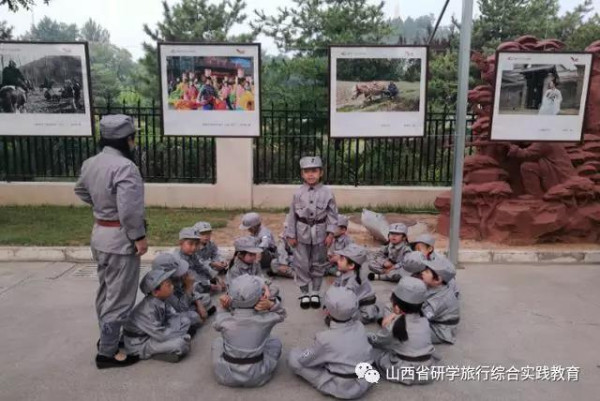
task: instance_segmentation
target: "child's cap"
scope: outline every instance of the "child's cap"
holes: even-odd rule
[[[212,229],[211,224],[207,222],[201,221],[202,222],[197,222],[193,227],[199,234],[212,231]]]
[[[348,227],[349,221],[348,217],[344,215],[338,215],[337,220],[337,226],[346,227]]]
[[[254,212],[249,212],[251,213],[246,213],[242,218],[242,222],[240,226],[239,225],[239,229],[243,230],[247,230],[253,227],[255,227],[261,224],[261,218],[259,214]]]
[[[353,292],[343,287],[336,287],[332,286],[326,291],[324,299],[324,305],[331,317],[339,321],[345,321],[349,320],[354,316],[358,309],[358,298]]]
[[[257,241],[255,237],[249,236],[237,238],[234,242],[235,251],[238,252],[260,253],[263,251],[262,249],[257,246]]]
[[[394,289],[393,293],[396,297],[405,302],[412,304],[420,304],[424,302],[427,298],[427,288],[424,282],[416,278],[410,277],[403,277],[398,283]]]
[[[351,260],[357,264],[362,265],[364,264],[367,258],[367,253],[365,248],[359,245],[355,244],[349,244],[348,246],[341,250],[334,252],[337,254],[345,257]]]
[[[173,270],[176,277],[181,277],[186,274],[189,269],[189,265],[187,261],[186,261],[178,255],[174,253],[168,253],[167,252],[158,254],[152,263],[152,269],[163,270]]]
[[[436,273],[445,283],[449,283],[456,275],[456,271],[455,267],[451,261],[444,256],[438,255],[434,259],[430,260],[424,259],[423,262],[427,267],[436,272]]]
[[[402,266],[399,270],[401,276],[404,277],[412,276],[414,274],[419,273],[426,269],[427,267],[424,262],[425,258],[421,252],[417,251],[412,251],[405,255]]]
[[[179,240],[192,239],[200,239],[199,234],[197,230],[192,227],[186,227],[182,229],[181,229],[179,233]]]
[[[300,159],[300,169],[319,168],[323,168],[323,166],[322,159],[318,156],[307,156]]]
[[[147,295],[160,286],[162,282],[169,278],[175,274],[175,269],[168,270],[160,269],[153,269],[145,274],[140,283],[140,289],[143,293]]]
[[[408,233],[408,229],[406,225],[402,223],[394,223],[389,226],[389,233],[398,234],[402,234],[406,235]]]
[[[422,243],[432,247],[435,245],[435,238],[430,234],[422,234],[418,236],[417,236],[414,241],[411,242],[412,247],[413,246],[418,243]]]
[[[232,306],[235,308],[250,308],[256,305],[262,295],[262,289],[264,282],[259,277],[246,274],[244,274],[234,279],[229,287],[228,293],[232,300]]]

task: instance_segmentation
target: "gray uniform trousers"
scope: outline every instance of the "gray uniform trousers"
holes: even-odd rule
[[[316,334],[314,343],[311,347],[304,349],[295,348],[291,350],[288,359],[289,366],[294,373],[302,377],[322,393],[343,399],[356,399],[364,395],[372,385],[363,379],[343,377],[338,374],[354,374],[356,365],[362,362],[373,363],[373,350],[367,339],[367,333],[362,323],[356,320],[352,320],[344,323],[332,321],[329,330],[323,331]]]
[[[374,273],[380,275],[380,280],[397,282],[401,279],[400,270],[403,266],[404,257],[411,251],[409,244],[405,242],[395,245],[389,244],[384,246],[375,253],[369,264],[369,269]],[[386,272],[382,264],[387,260],[389,260],[395,265]]]
[[[319,291],[320,289],[323,277],[328,266],[327,253],[327,248],[324,244],[305,244],[299,242],[294,249],[293,261],[294,265],[295,281],[301,287],[307,286],[312,282],[314,291]]]
[[[408,385],[415,384],[426,384],[432,382],[430,368],[435,361],[430,357],[423,361],[407,360],[419,357],[427,358],[435,352],[429,334],[429,325],[427,319],[415,314],[405,314],[408,341],[402,342],[393,336],[393,327],[399,316],[386,327],[381,329],[376,333],[369,333],[368,338],[374,349],[375,357],[375,364],[380,371],[382,377],[392,382]]]
[[[280,340],[270,335],[273,327],[285,319],[287,313],[278,301],[270,311],[260,312],[250,309],[234,309],[230,312],[219,313],[213,327],[222,334],[212,342],[212,359],[214,371],[217,381],[221,384],[233,387],[260,387],[270,380],[281,356],[282,344]],[[251,363],[234,363],[225,359],[224,354],[232,358],[247,359],[262,355],[262,360]]]
[[[434,344],[445,343],[454,344],[460,315],[459,301],[456,297],[455,288],[447,285],[443,285],[438,287],[428,289],[428,297],[422,308],[423,314],[429,321],[431,330],[431,339]]]

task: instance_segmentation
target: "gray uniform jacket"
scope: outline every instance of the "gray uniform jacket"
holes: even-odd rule
[[[411,252],[410,246],[407,242],[403,242],[396,245],[388,244],[380,248],[375,254],[372,262],[371,267],[376,268],[382,268],[385,261],[389,260],[393,263],[395,269],[403,267],[403,262],[405,255]]]
[[[334,233],[337,227],[337,218],[338,212],[334,195],[329,187],[319,184],[312,187],[306,184],[304,184],[295,192],[287,218],[287,224],[286,237],[295,238],[300,243],[310,245],[323,244],[328,233]]]
[[[142,178],[136,165],[117,150],[110,147],[105,147],[99,154],[88,159],[83,163],[80,176],[75,187],[75,194],[84,202],[92,205],[94,218],[99,220],[120,221],[121,227],[106,227],[95,224],[92,232],[91,247],[96,250],[103,252],[124,255],[135,253],[134,241],[146,235],[145,225],[144,196],[144,188]]]
[[[422,310],[424,315],[429,321],[431,329],[431,337],[433,343],[439,343],[444,342],[454,344],[459,318],[459,302],[452,288],[447,285],[443,285],[438,287],[428,289],[427,294],[427,299],[423,305]]]
[[[244,274],[247,274],[259,277],[269,286],[270,293],[272,298],[279,296],[279,290],[275,285],[271,285],[271,281],[263,276],[261,266],[259,262],[249,265],[240,260],[238,257],[234,257],[234,264],[227,270],[226,279],[226,285],[229,287],[234,279]]]
[[[277,267],[281,265],[291,267],[293,259],[293,249],[289,245],[285,238],[281,238],[277,246],[277,261],[276,259]]]
[[[201,299],[200,294],[193,292],[189,294],[185,292],[182,282],[173,280],[174,282],[174,289],[173,293],[165,302],[173,308],[178,313],[189,318],[191,325],[196,325],[201,323],[200,317],[196,310],[195,301]]]
[[[345,248],[349,245],[353,243],[352,239],[347,235],[345,234],[343,235],[339,235],[341,236],[335,238],[334,241],[328,251],[328,255],[332,255],[333,254],[337,251],[339,251]]]
[[[198,290],[201,292],[206,293],[210,292],[210,288],[211,280],[218,276],[218,272],[214,270],[205,262],[199,259],[196,254],[192,255],[187,255],[180,251],[179,252],[180,257],[187,262],[188,262],[190,269],[193,273],[196,280],[198,284]]]
[[[379,306],[374,302],[376,299],[376,294],[369,280],[362,280],[360,285],[356,279],[356,273],[353,271],[349,271],[335,278],[333,285],[337,287],[344,287],[352,291],[357,297],[359,301],[359,310],[358,310],[361,322],[365,324],[376,321],[381,315]]]
[[[255,387],[264,385],[272,376],[281,355],[282,345],[281,341],[271,336],[271,331],[275,325],[282,322],[286,316],[286,311],[277,300],[270,311],[259,312],[253,309],[234,309],[230,312],[223,312],[219,313],[213,326],[222,335],[213,341],[212,348],[212,355],[214,371],[218,382],[225,385],[240,387]],[[246,359],[262,355],[262,360],[252,363],[240,364],[231,362],[224,359],[223,354],[233,358]]]
[[[125,325],[125,346],[128,354],[138,355],[143,359],[147,359],[157,353],[174,353],[183,355],[189,351],[189,341],[184,338],[189,330],[191,322],[187,316],[176,313],[174,309],[165,302],[151,295],[147,295],[133,310],[128,321]],[[127,332],[137,334],[130,337]]]
[[[208,262],[209,264],[213,262],[220,262],[225,261],[220,253],[218,246],[211,240],[202,248],[196,251],[196,254],[201,261]]]
[[[314,343],[311,347],[304,349],[292,349],[289,356],[289,363],[292,370],[308,381],[321,392],[341,399],[352,399],[361,397],[371,386],[366,380],[355,377],[343,377],[338,374],[349,375],[354,374],[356,365],[362,362],[373,363],[373,350],[367,339],[367,333],[362,323],[357,320],[353,320],[343,323],[332,321],[329,330],[323,331],[316,334]]]
[[[272,233],[268,228],[262,225],[259,231],[256,235],[251,235],[257,239],[257,246],[265,250],[269,250],[273,252],[275,251],[277,247],[275,243],[274,237]]]
[[[460,290],[457,283],[455,278],[453,278],[448,284],[447,282],[448,285],[455,294],[456,298],[460,298]],[[438,257],[442,256],[435,251],[434,251],[430,254],[429,259],[433,260]]]
[[[392,330],[395,322],[400,316],[395,319],[386,327],[382,328],[376,333],[368,333],[368,339],[375,350],[375,363],[382,372],[382,375],[388,375],[388,380],[405,384],[424,384],[432,381],[430,374],[418,374],[419,367],[429,367],[433,365],[433,357],[423,361],[411,361],[406,359],[418,357],[424,357],[432,355],[434,351],[434,347],[431,342],[429,326],[427,319],[416,314],[405,314],[407,335],[409,340],[402,342],[394,337]],[[402,377],[401,369],[405,367],[410,367],[414,368],[414,377],[407,376]],[[423,370],[424,373],[429,370]]]

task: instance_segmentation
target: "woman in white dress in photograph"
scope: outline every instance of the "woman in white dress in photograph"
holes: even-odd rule
[[[556,84],[556,78],[553,74],[549,74],[550,79],[548,82],[548,88],[545,92],[542,98],[542,102],[538,112],[539,115],[559,115],[562,100],[562,96],[561,91],[557,89]]]

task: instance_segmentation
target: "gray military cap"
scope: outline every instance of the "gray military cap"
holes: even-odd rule
[[[263,293],[263,288],[264,282],[259,277],[246,274],[244,274],[234,279],[228,289],[228,293],[231,298],[233,308],[252,308],[258,303]]]
[[[338,215],[337,220],[337,225],[340,226],[344,227],[348,227],[349,223],[349,219],[347,216],[343,215]]]
[[[406,225],[402,223],[394,223],[389,226],[389,233],[402,234],[406,235],[408,233],[408,229]]]
[[[238,252],[242,251],[252,253],[261,253],[262,249],[257,246],[257,239],[254,237],[248,236],[237,238],[234,242],[235,251]]]
[[[344,287],[337,287],[331,286],[325,294],[324,303],[325,308],[329,313],[332,318],[341,321],[345,321],[349,320],[354,316],[358,309],[358,298],[352,291],[347,289]]]
[[[318,156],[307,156],[300,159],[300,169],[319,168],[323,168],[323,166],[322,159]]]
[[[183,259],[179,255],[172,253],[164,252],[157,255],[152,263],[152,270],[163,270],[174,271],[175,277],[181,277],[186,274],[189,269],[189,263]]]
[[[251,213],[246,213],[242,218],[242,222],[240,226],[239,225],[239,229],[246,230],[259,225],[261,224],[261,218],[259,214],[254,212],[249,212]]]
[[[366,261],[367,257],[367,252],[365,248],[359,245],[355,244],[350,244],[343,249],[335,252],[337,254],[345,257],[362,266]]]
[[[210,223],[202,221],[201,222],[197,222],[193,227],[199,234],[212,231],[212,227]]]
[[[454,278],[456,274],[456,270],[454,265],[450,260],[443,256],[439,255],[439,256],[431,260],[424,259],[423,263],[429,268],[435,272],[445,283],[449,283]]]
[[[125,138],[135,133],[136,131],[135,123],[133,118],[129,116],[120,114],[116,114],[114,115],[107,115],[101,118],[100,123],[100,133],[103,138],[108,139],[120,139]]]
[[[429,234],[425,233],[427,234],[422,234],[416,237],[414,241],[411,242],[412,247],[413,246],[418,243],[423,243],[432,247],[435,245],[435,239],[433,235]]]
[[[186,227],[182,229],[181,229],[179,233],[179,238],[180,240],[189,239],[200,239],[199,234],[197,230],[193,227]]]
[[[425,258],[421,252],[413,251],[408,253],[404,258],[402,267],[399,270],[401,276],[404,277],[411,276],[414,274],[422,272],[427,267],[424,262]]]
[[[394,289],[393,294],[401,300],[408,303],[413,304],[420,304],[424,302],[427,298],[427,289],[425,283],[421,280],[416,278],[410,277],[403,277],[398,283]]]
[[[152,269],[147,273],[143,277],[140,284],[140,290],[146,295],[151,293],[151,292],[159,287],[161,283],[175,274],[175,270],[156,269]]]

